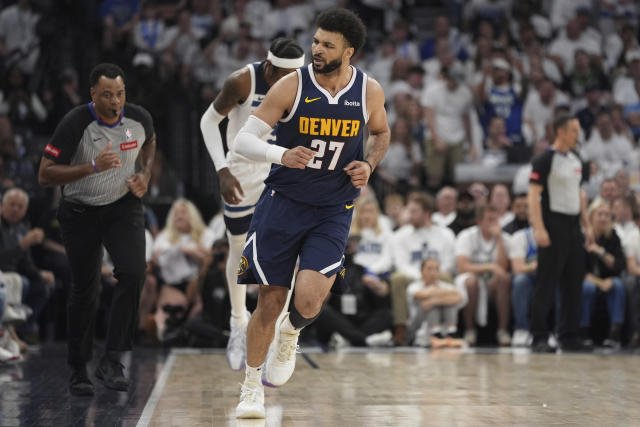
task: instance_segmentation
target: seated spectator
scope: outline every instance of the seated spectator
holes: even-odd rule
[[[407,294],[409,309],[408,335],[414,346],[426,346],[430,344],[432,348],[449,347],[459,347],[464,343],[453,336],[457,333],[458,312],[466,303],[466,289],[462,286],[456,287],[451,283],[441,280],[441,275],[439,267],[440,263],[437,258],[426,258],[422,263],[421,270],[422,278],[410,284],[407,290]]]
[[[571,95],[574,105],[579,104],[579,101],[585,96],[588,87],[597,87],[607,90],[609,87],[609,81],[601,67],[599,61],[595,61],[590,57],[588,52],[582,48],[578,48],[575,52],[574,59],[574,68],[572,72],[566,76],[563,85],[563,90]]]
[[[381,216],[380,220],[382,228],[393,231],[406,224],[407,221],[405,213],[405,198],[401,195],[397,193],[392,193],[385,196],[383,203],[383,210],[384,212]]]
[[[511,263],[511,270],[513,275],[512,282],[512,293],[511,297],[512,301],[514,321],[514,330],[512,346],[517,347],[524,347],[530,345],[532,339],[529,328],[530,308],[532,297],[533,287],[535,283],[537,266],[537,244],[533,236],[532,228],[528,227],[517,231],[512,235],[509,250],[509,256]]]
[[[192,317],[200,311],[200,300],[196,280],[199,270],[210,251],[213,241],[212,233],[205,225],[198,210],[192,202],[184,199],[178,199],[173,204],[168,214],[166,226],[156,238],[153,249],[153,257],[160,270],[160,276],[163,281],[163,285],[160,290],[155,318],[159,339],[163,340],[167,326],[166,322],[173,310],[176,322],[185,320],[187,316]]]
[[[41,270],[35,265],[31,253],[31,248],[42,243],[44,236],[43,230],[39,228],[31,228],[24,220],[28,205],[29,197],[22,189],[14,188],[4,194],[0,211],[0,270],[7,272],[13,272],[21,275],[25,292],[24,302],[31,308],[32,313],[27,320],[26,324],[21,326],[19,331],[22,338],[31,343],[35,343],[45,331],[38,331],[37,323],[42,312],[47,303],[51,288],[55,282],[55,277],[51,271]]]
[[[327,344],[332,340],[335,347],[341,347],[345,345],[379,347],[389,346],[393,345],[391,329],[392,325],[392,317],[390,307],[388,283],[376,279],[370,280],[369,275],[363,267],[353,262],[353,256],[358,247],[357,239],[350,238],[345,253],[345,262],[346,272],[343,280],[346,284],[346,290],[342,295],[331,294],[328,302],[324,307],[315,323],[318,338],[321,343]]]
[[[581,153],[584,161],[590,161],[595,162],[600,172],[603,176],[608,177],[613,176],[616,171],[632,161],[633,146],[631,141],[622,136],[615,135],[610,112],[606,110],[601,110],[597,116],[595,129],[592,131],[591,136],[582,149]]]
[[[503,231],[504,231],[512,235],[518,231],[529,227],[528,210],[528,204],[527,193],[521,193],[514,196],[511,207],[511,211],[514,215],[513,219],[503,227]]]
[[[512,221],[515,217],[514,213],[510,210],[511,204],[511,200],[508,188],[503,184],[495,184],[491,190],[489,198],[489,204],[496,208],[499,216],[499,223],[502,228]]]
[[[611,178],[606,178],[601,182],[598,195],[594,201],[601,200],[607,203],[611,207],[613,202],[619,195],[619,190],[616,183],[615,179]]]
[[[446,186],[439,190],[436,196],[436,203],[437,211],[433,213],[432,220],[435,224],[444,227],[449,226],[456,218],[456,209],[458,194],[457,190],[454,187]]]
[[[510,345],[511,339],[508,330],[510,315],[510,290],[511,280],[508,271],[508,235],[502,231],[498,221],[499,215],[495,207],[488,205],[477,208],[476,215],[477,225],[462,231],[456,238],[455,250],[457,273],[454,283],[458,286],[462,284],[467,288],[468,302],[464,310],[465,340],[469,345],[476,345],[476,323],[481,326],[487,325],[487,310],[489,293],[495,301],[498,312],[498,329],[495,335],[499,345],[504,346]]]
[[[580,123],[584,135],[587,140],[591,137],[592,129],[594,128],[597,116],[602,108],[602,96],[604,92],[596,85],[590,84],[585,87],[585,93],[584,97],[586,101],[586,106],[577,112],[576,116]]]
[[[625,265],[625,257],[621,242],[613,226],[610,205],[602,201],[594,201],[589,208],[589,221],[593,231],[595,241],[587,246],[586,276],[583,283],[582,300],[582,311],[580,323],[581,331],[585,340],[590,341],[591,316],[597,295],[606,295],[607,307],[610,318],[610,331],[608,337],[603,343],[604,347],[619,348],[621,340],[621,331],[625,313],[625,288],[621,278]]]
[[[406,345],[406,328],[408,317],[406,290],[408,285],[421,277],[421,265],[423,260],[428,257],[436,257],[440,260],[442,278],[450,281],[454,268],[454,256],[455,236],[450,229],[433,224],[431,217],[435,209],[435,203],[432,197],[426,193],[416,192],[409,196],[407,207],[410,223],[395,232],[391,240],[392,255],[395,271],[391,277],[392,306],[394,319],[394,342],[398,345]]]
[[[468,191],[464,191],[459,195],[456,206],[456,216],[454,221],[449,226],[456,236],[464,229],[474,226],[476,223],[476,202],[474,196]]]
[[[391,232],[383,228],[380,223],[380,212],[376,199],[370,196],[364,197],[357,198],[350,234],[358,242],[356,250],[353,256],[353,262],[363,267],[367,273],[366,280],[384,280],[388,281],[390,272],[392,268],[392,261],[390,245]]]
[[[513,144],[507,134],[505,121],[502,117],[494,116],[490,120],[486,138],[484,142],[484,149],[482,159],[482,163],[487,166],[496,166],[507,162],[507,151]]]

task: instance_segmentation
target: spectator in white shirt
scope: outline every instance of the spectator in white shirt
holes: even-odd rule
[[[637,48],[626,53],[625,58],[627,66],[627,73],[620,76],[614,81],[613,92],[614,102],[621,105],[634,104],[638,103],[640,99],[634,85],[635,85],[634,81],[640,79],[640,48]]]
[[[492,188],[490,193],[489,204],[496,208],[499,216],[499,223],[501,228],[505,226],[512,221],[515,217],[514,213],[510,210],[511,206],[511,199],[509,191],[506,185],[502,184],[495,184]]]
[[[582,155],[584,160],[596,163],[600,172],[605,176],[613,176],[614,173],[632,160],[633,147],[630,141],[623,136],[614,134],[610,111],[604,110],[599,112],[596,118],[596,126],[587,142],[582,149]]]
[[[452,283],[441,280],[440,275],[439,262],[438,258],[427,258],[422,262],[420,279],[410,284],[407,290],[409,309],[409,338],[414,337],[413,346],[423,346],[429,343],[432,348],[451,347],[459,347],[463,344],[462,340],[455,339],[453,335],[457,332],[458,312],[466,303],[467,298],[464,286],[455,287]]]
[[[428,187],[434,189],[440,188],[444,184],[453,183],[454,167],[457,163],[464,161],[466,154],[474,159],[475,155],[471,142],[470,114],[473,106],[473,96],[471,90],[462,83],[464,79],[464,70],[460,67],[442,68],[442,81],[434,84],[426,89],[422,98],[422,104],[425,108],[425,118],[431,133],[431,139],[427,141],[426,154],[426,164]]]
[[[549,47],[549,53],[555,58],[565,75],[569,74],[573,71],[574,65],[575,51],[581,49],[587,52],[588,54],[596,57],[601,55],[601,49],[599,44],[582,32],[577,19],[573,17],[567,24],[565,31],[560,33],[557,38],[553,41]]]
[[[481,326],[485,326],[487,321],[488,296],[492,296],[496,303],[498,314],[498,327],[496,338],[499,345],[504,346],[510,345],[511,338],[507,330],[510,317],[510,295],[511,279],[508,271],[509,265],[507,252],[509,236],[501,230],[499,223],[499,214],[496,208],[491,205],[477,207],[477,226],[461,231],[456,240],[455,250],[457,269],[458,274],[453,282],[457,285],[461,283],[466,287],[468,298],[468,303],[464,310],[465,340],[469,345],[476,345],[476,322]]]
[[[529,330],[529,320],[530,314],[529,309],[532,298],[533,287],[535,283],[535,276],[537,268],[537,244],[533,236],[532,228],[530,227],[518,231],[512,235],[509,251],[509,256],[513,275],[512,284],[512,299],[514,322],[514,331],[512,345],[515,347],[524,347],[531,344],[531,336]]]
[[[433,223],[443,227],[447,227],[456,219],[456,212],[458,193],[456,189],[450,186],[446,186],[439,190],[436,196],[436,201],[437,211],[433,213],[432,218]]]
[[[421,277],[421,265],[423,260],[428,257],[435,257],[439,259],[443,278],[451,279],[454,269],[454,258],[455,236],[450,229],[433,224],[431,217],[435,209],[435,203],[432,197],[425,193],[417,192],[409,194],[407,208],[410,223],[394,233],[391,246],[395,273],[391,275],[392,298],[392,306],[394,318],[394,342],[398,345],[406,345],[406,329],[408,314],[406,291],[408,285]]]
[[[362,266],[365,270],[367,279],[374,277],[387,280],[392,267],[392,262],[390,246],[391,233],[380,222],[380,210],[377,202],[373,194],[365,197],[361,196],[356,200],[354,215],[350,232],[351,237],[358,237],[358,245],[354,255],[354,263]]]
[[[536,141],[544,137],[545,133],[545,128],[553,116],[554,110],[558,105],[569,105],[570,100],[568,96],[556,89],[554,83],[547,78],[542,78],[537,85],[537,90],[530,90],[525,101],[523,113],[523,120],[525,123],[525,135],[530,142]]]

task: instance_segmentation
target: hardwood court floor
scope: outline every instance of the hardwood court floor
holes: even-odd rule
[[[230,371],[223,353],[175,352],[169,358],[168,369],[157,385],[138,425],[173,426],[390,426],[568,425],[640,425],[640,358],[636,355],[533,355],[526,350],[477,352],[469,351],[435,351],[391,349],[379,351],[350,351],[305,354],[317,368],[298,355],[296,371],[289,383],[278,389],[265,388],[266,420],[251,421],[235,420],[234,413],[244,373]]]

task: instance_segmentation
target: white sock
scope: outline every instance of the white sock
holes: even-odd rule
[[[246,285],[237,285],[237,273],[239,264],[246,238],[246,234],[238,235],[232,235],[227,232],[229,244],[229,250],[226,268],[226,277],[228,285],[229,295],[231,307],[231,314],[232,318],[242,324],[246,322]]]
[[[295,328],[292,324],[289,318],[289,313],[287,313],[283,319],[280,325],[280,331],[285,333],[294,334],[292,333],[297,333],[301,330]]]
[[[261,378],[263,365],[261,365],[257,367],[250,367],[247,362],[246,364],[245,362],[246,367],[245,370],[245,383],[248,382],[253,382],[261,384]]]

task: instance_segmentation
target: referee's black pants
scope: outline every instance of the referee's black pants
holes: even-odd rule
[[[114,266],[114,275],[118,282],[115,286],[109,316],[105,352],[131,350],[138,320],[138,309],[141,290],[145,276],[145,241],[142,201],[128,192],[124,197],[109,205],[96,207],[61,201],[58,213],[64,244],[72,271],[73,283],[70,290],[67,307],[68,313],[68,363],[72,366],[85,365],[92,357],[95,316],[98,306],[101,287],[101,267],[103,259],[103,244],[110,255]]]
[[[560,299],[560,306],[557,330],[560,343],[578,338],[579,323],[581,312],[581,303],[582,285],[585,273],[584,237],[581,230],[578,217],[556,214],[546,218],[544,222],[551,240],[551,245],[545,248],[538,248],[538,255],[537,280],[533,292],[531,311],[531,331],[534,343],[547,340],[549,332],[548,322],[549,314],[554,305],[557,288]]]

